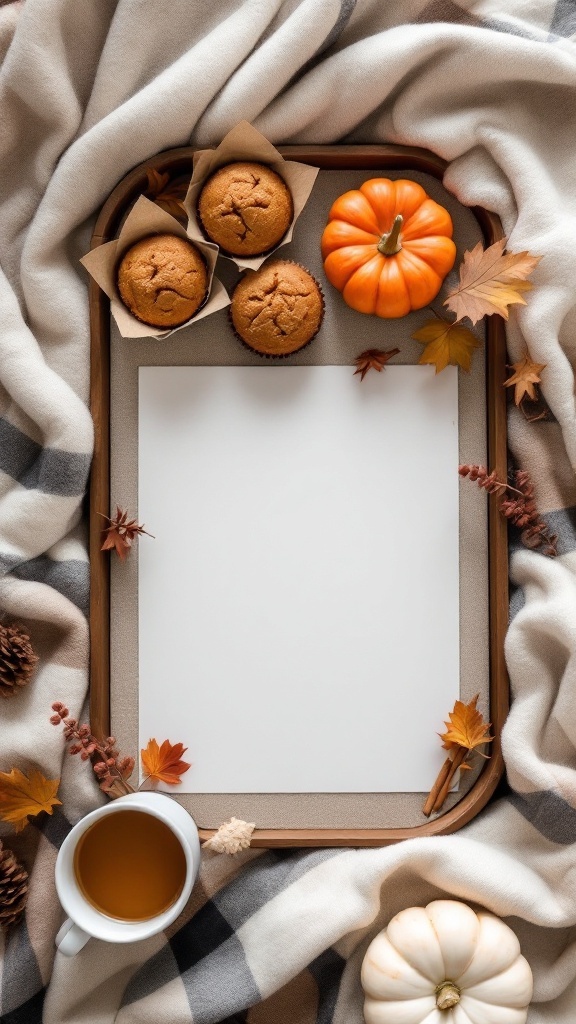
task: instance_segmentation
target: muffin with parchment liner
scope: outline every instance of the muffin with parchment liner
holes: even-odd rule
[[[218,244],[223,251],[234,256],[257,256],[269,251],[283,238],[292,220],[293,214],[293,204],[291,192],[281,176],[264,164],[252,162],[235,162],[221,167],[206,180],[198,199],[198,216],[203,229],[209,239]]]
[[[140,239],[125,252],[118,267],[117,276],[118,289],[122,300],[131,313],[140,321],[153,327],[172,328],[182,325],[194,316],[206,298],[208,283],[208,269],[203,256],[194,244],[176,235],[166,234],[156,234]]]

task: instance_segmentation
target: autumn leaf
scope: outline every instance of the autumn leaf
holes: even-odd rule
[[[472,767],[466,762],[474,749],[489,742],[494,738],[489,734],[490,723],[485,722],[482,715],[477,709],[478,694],[467,705],[456,699],[453,711],[449,713],[449,721],[445,723],[447,731],[440,735],[443,748],[450,751],[423,806],[423,812],[427,817],[441,809],[450,791],[457,770],[466,771]],[[482,469],[482,467],[461,467],[461,469]],[[483,758],[489,756],[477,751]]]
[[[374,349],[370,349],[363,352],[354,360],[357,367],[353,375],[360,374],[362,381],[369,370],[372,369],[381,372],[385,367],[387,362],[400,351],[397,347],[389,351],[385,351]]]
[[[508,320],[508,306],[515,303],[526,304],[522,294],[534,287],[526,279],[533,271],[542,257],[532,256],[526,251],[519,253],[504,253],[506,239],[501,239],[485,250],[480,242],[470,251],[465,252],[460,269],[460,285],[450,293],[444,303],[456,316],[458,321],[467,316],[474,324],[484,316],[497,313]]]
[[[115,550],[121,560],[125,560],[130,550],[134,537],[140,535],[154,536],[146,531],[143,526],[138,524],[136,519],[128,519],[128,511],[123,511],[117,505],[115,517],[111,518],[100,513],[103,518],[107,519],[110,525],[102,531],[102,540],[101,551]]]
[[[528,396],[532,401],[536,401],[538,397],[535,386],[541,382],[539,375],[546,365],[533,362],[526,354],[520,362],[512,364],[515,373],[504,382],[505,387],[515,386],[515,394],[514,398],[516,406],[520,405],[525,396]]]
[[[192,765],[180,759],[187,749],[181,742],[173,745],[166,739],[160,747],[155,739],[150,739],[146,748],[141,750],[142,763],[147,777],[153,780],[160,781],[173,785],[180,784],[181,780],[179,776],[183,775]]]
[[[443,747],[449,750],[456,746],[471,750],[491,741],[493,737],[489,734],[490,724],[485,722],[481,713],[476,707],[479,695],[475,695],[468,705],[457,699],[453,711],[449,713],[450,722],[445,722],[447,731],[439,736],[443,741]]]
[[[62,802],[55,797],[61,780],[48,780],[36,769],[32,770],[28,779],[18,768],[14,768],[8,773],[0,772],[0,818],[14,825],[16,832],[21,831],[28,823],[28,817],[38,815],[42,810],[51,815],[54,807]]]
[[[183,220],[187,217],[183,204],[187,189],[187,182],[177,183],[167,188],[170,178],[169,173],[161,173],[152,168],[147,168],[148,187],[147,192],[157,205],[176,218]]]
[[[442,319],[429,320],[411,336],[426,346],[418,363],[434,365],[438,374],[450,364],[461,366],[466,372],[470,371],[473,350],[482,346],[471,330],[458,324],[451,324]]]

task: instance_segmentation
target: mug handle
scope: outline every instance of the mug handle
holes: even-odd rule
[[[68,918],[58,932],[56,936],[55,943],[59,951],[65,956],[72,957],[82,949],[91,936]]]

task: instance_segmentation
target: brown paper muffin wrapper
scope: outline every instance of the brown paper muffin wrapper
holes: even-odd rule
[[[232,313],[231,304],[228,310],[228,318],[233,333],[242,346],[250,352],[264,359],[275,360],[289,359],[292,356],[300,354],[304,350],[314,341],[322,325],[325,313],[325,299],[323,289],[318,281],[306,266],[296,261],[290,259],[282,261],[299,267],[307,273],[314,281],[318,289],[321,298],[322,310],[320,320],[316,330],[309,340],[304,343],[298,348],[286,353],[264,353],[253,347],[242,338],[236,329],[232,317]]]
[[[283,179],[291,192],[293,203],[293,218],[286,233],[275,247],[258,256],[236,256],[222,252],[221,255],[235,262],[239,268],[256,270],[280,247],[291,241],[295,224],[311,193],[319,168],[293,161],[286,161],[274,146],[255,128],[248,121],[242,121],[227,134],[217,148],[197,151],[193,158],[193,174],[184,203],[188,218],[188,232],[191,239],[205,237],[197,212],[197,205],[200,192],[206,180],[222,166],[235,162],[257,162],[267,165]]]
[[[122,336],[129,338],[152,337],[166,337],[228,305],[230,299],[223,284],[213,275],[219,249],[215,244],[190,235],[178,221],[144,196],[140,196],[127,217],[117,239],[98,246],[86,255],[80,261],[111,301],[111,312]],[[174,328],[160,328],[145,324],[136,318],[122,302],[117,285],[117,267],[124,254],[131,246],[144,237],[162,233],[173,234],[193,243],[201,253],[207,265],[208,273],[207,297],[193,317]]]

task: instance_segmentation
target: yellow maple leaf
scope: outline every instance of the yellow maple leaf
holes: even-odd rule
[[[458,321],[467,316],[474,324],[484,316],[496,313],[508,320],[508,306],[514,303],[526,304],[522,294],[534,287],[526,279],[532,272],[542,257],[530,255],[526,250],[520,253],[504,253],[506,239],[502,239],[485,250],[480,242],[470,251],[464,253],[463,262],[460,267],[460,284],[448,296],[444,303],[456,316]]]
[[[54,806],[61,805],[61,801],[55,797],[61,780],[48,780],[36,769],[32,770],[28,779],[18,768],[14,768],[8,773],[0,772],[0,818],[14,825],[16,832],[21,831],[28,823],[28,817],[37,815],[42,811],[52,814]]]
[[[453,711],[449,713],[449,721],[445,723],[447,731],[440,735],[445,749],[451,749],[455,746],[462,747],[470,750],[489,742],[494,738],[489,734],[490,723],[485,722],[481,713],[477,708],[478,694],[466,705],[461,700],[456,700]]]
[[[172,745],[167,739],[159,746],[155,739],[150,739],[146,748],[141,750],[142,761],[147,778],[158,781],[162,781],[173,785],[181,783],[180,775],[184,774],[192,765],[180,759],[187,749],[180,743]]]
[[[518,407],[526,395],[534,402],[538,398],[535,389],[535,385],[539,384],[541,380],[539,375],[546,365],[533,362],[526,354],[519,363],[512,364],[515,373],[504,382],[505,387],[515,386],[515,403]]]
[[[451,324],[442,319],[429,320],[411,336],[426,346],[419,360],[419,364],[433,364],[438,374],[449,365],[458,365],[468,372],[470,371],[473,349],[480,347],[480,343],[470,329],[455,324]]]

